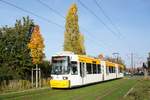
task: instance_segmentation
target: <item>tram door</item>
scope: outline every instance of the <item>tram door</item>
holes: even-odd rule
[[[101,68],[102,66],[102,79],[104,82],[104,72],[105,74],[104,70],[104,66],[102,64]]]
[[[116,78],[118,78],[118,66],[119,65],[115,64],[116,67],[115,68]]]
[[[104,81],[106,77],[106,66],[105,61],[101,61],[102,74],[102,81]]]
[[[83,85],[84,83],[85,71],[85,63],[81,62],[80,63],[80,75],[82,83]]]

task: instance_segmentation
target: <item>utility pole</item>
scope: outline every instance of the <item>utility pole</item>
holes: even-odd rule
[[[32,89],[34,86],[34,70],[35,72],[35,84],[36,88],[41,87],[41,69],[37,67],[39,66],[36,64],[36,68],[34,68],[36,69],[32,68],[31,75]]]
[[[33,73],[34,69],[32,67],[31,76],[32,88],[34,87],[33,78]]]
[[[36,63],[36,88],[38,88],[38,65]]]
[[[150,51],[149,53],[149,57],[148,55],[147,61],[148,69],[150,66]]]
[[[133,76],[133,72],[134,68],[133,70],[134,65],[133,61],[134,61],[133,53],[131,53],[131,62],[132,74]]]
[[[41,69],[39,68],[38,72],[39,70],[39,86],[41,89]]]

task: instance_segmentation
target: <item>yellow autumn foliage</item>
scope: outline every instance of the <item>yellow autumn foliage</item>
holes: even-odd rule
[[[64,35],[64,51],[71,51],[75,53],[76,54],[86,54],[84,44],[84,38],[83,34],[80,34],[80,32],[78,22],[78,12],[77,14],[78,9],[76,4],[72,4],[68,11],[66,18],[65,30]]]
[[[36,25],[33,30],[33,31],[29,44],[28,42],[28,47],[30,50],[30,52],[32,59],[33,64],[38,64],[42,62],[43,56],[43,51],[45,46],[44,45],[44,38],[43,40],[41,33],[40,35],[40,30],[38,25]]]

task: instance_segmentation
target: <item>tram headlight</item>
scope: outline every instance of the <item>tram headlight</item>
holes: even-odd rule
[[[67,77],[63,77],[63,80],[67,80],[69,78]]]

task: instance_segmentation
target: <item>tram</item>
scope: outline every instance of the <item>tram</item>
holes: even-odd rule
[[[84,55],[78,55],[71,52],[62,52],[62,53],[52,56],[51,62],[52,62],[51,78],[50,83],[50,87],[53,88],[69,88],[76,87],[93,83],[101,82],[103,81],[110,80],[114,79],[121,78],[125,75],[123,75],[124,66],[120,64],[110,62],[110,61],[101,60],[97,58],[91,57]]]

